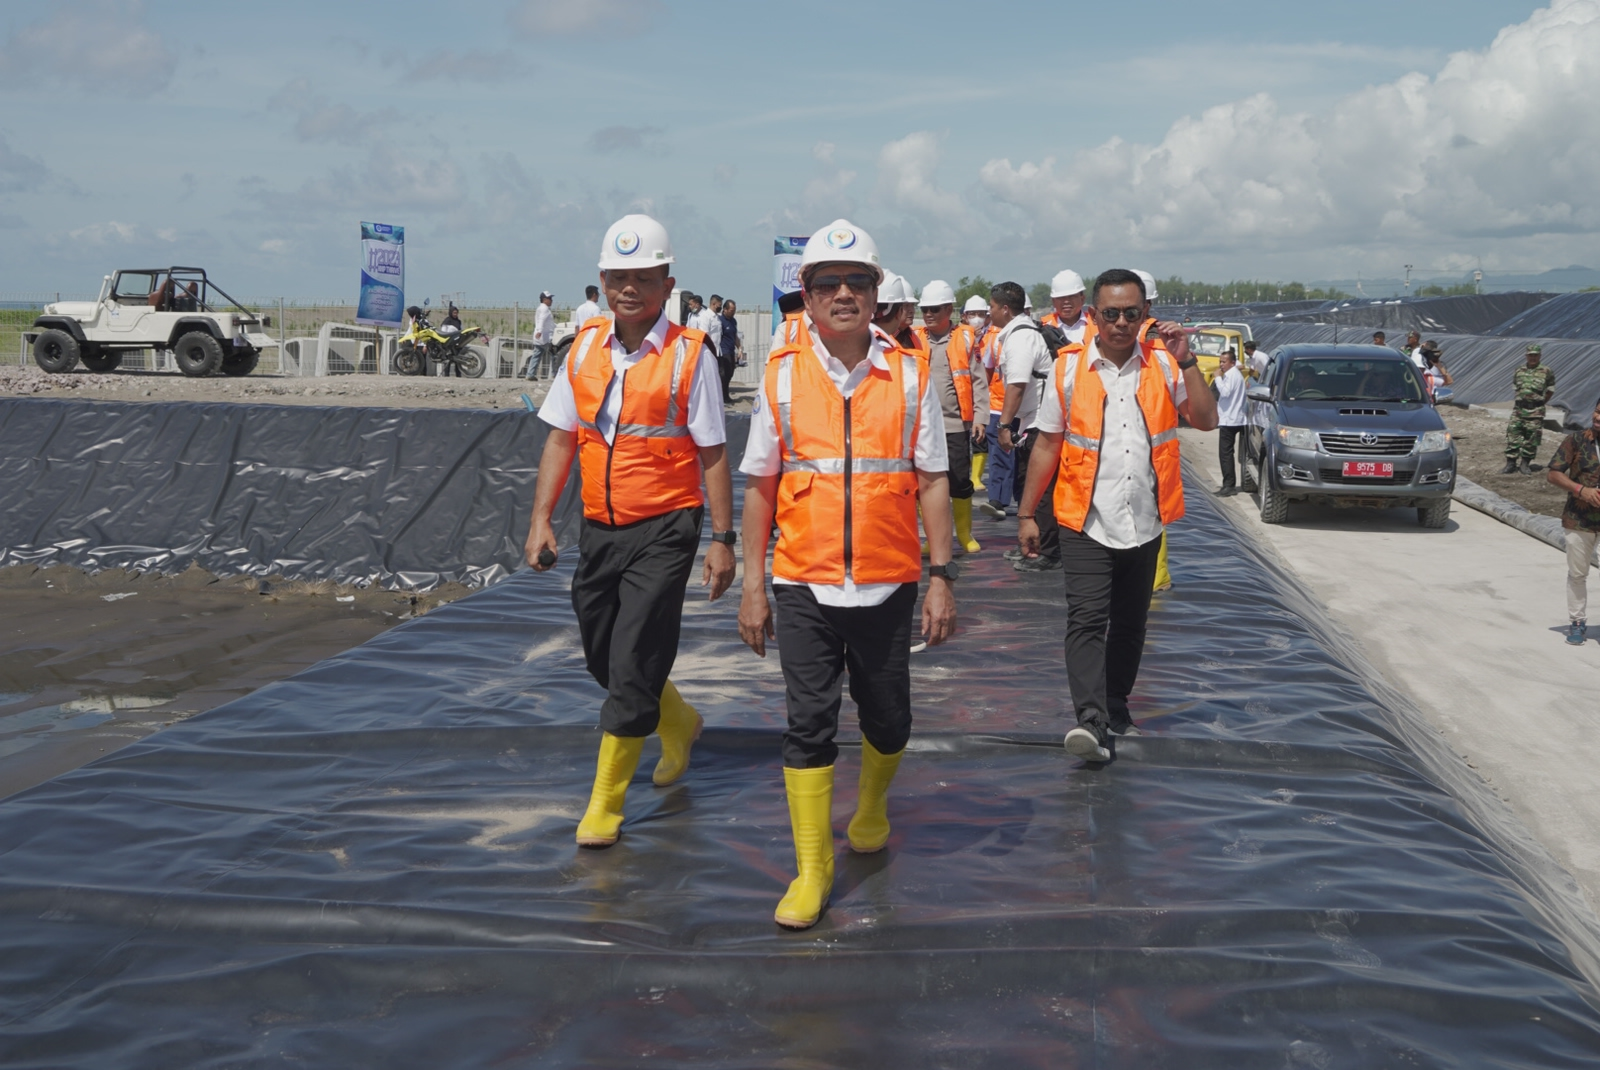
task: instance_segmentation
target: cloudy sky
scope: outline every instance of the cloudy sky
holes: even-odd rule
[[[1067,265],[1085,271],[1123,263],[1195,278],[1313,279],[1470,271],[1526,272],[1600,261],[1600,1],[1346,0],[1337,5],[1151,0],[1136,4],[813,1],[803,6],[695,0],[505,0],[225,3],[197,0],[11,0],[0,9],[0,296],[93,289],[116,266],[198,262],[240,297],[344,298],[355,293],[359,220],[405,225],[410,292],[465,291],[471,301],[529,300],[543,286],[571,299],[589,281],[603,228],[624,211],[650,211],[672,229],[682,285],[760,301],[768,291],[772,235],[809,232],[844,214],[875,234],[888,265],[917,281],[975,273],[1034,282]]]

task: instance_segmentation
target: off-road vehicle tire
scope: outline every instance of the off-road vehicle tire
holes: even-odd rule
[[[223,357],[221,364],[221,369],[225,375],[232,377],[244,377],[252,373],[257,367],[260,357],[259,350],[252,348],[245,348],[233,352]]]
[[[1426,506],[1417,507],[1419,526],[1430,529],[1443,529],[1447,524],[1451,509],[1452,497],[1444,497],[1434,501]]]
[[[1287,518],[1289,503],[1282,493],[1273,486],[1271,474],[1266,470],[1264,458],[1257,474],[1260,519],[1263,524],[1282,524]]]
[[[414,346],[408,344],[398,347],[393,359],[393,370],[400,375],[411,376],[421,376],[425,370],[422,356]]]
[[[122,362],[124,354],[118,350],[103,350],[96,346],[83,346],[80,359],[85,368],[92,372],[99,373],[107,373],[115,371]]]
[[[1256,464],[1247,445],[1243,450],[1244,456],[1244,463],[1240,465],[1241,491],[1249,496],[1257,493],[1259,488],[1256,476]]]
[[[57,329],[47,329],[40,333],[33,346],[35,361],[41,369],[48,373],[57,374],[71,372],[78,364],[81,354],[80,344],[70,333]]]
[[[552,359],[555,367],[559,367],[566,358],[577,335],[570,335],[555,346]]]
[[[456,357],[458,365],[463,375],[469,378],[480,378],[484,375],[487,365],[486,359],[482,353],[472,348],[466,348]]]
[[[213,336],[201,331],[193,331],[180,337],[174,347],[174,358],[180,370],[185,376],[198,378],[208,376],[216,372],[222,363],[223,357],[221,345]]]

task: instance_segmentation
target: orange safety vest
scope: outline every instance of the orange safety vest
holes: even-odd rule
[[[1054,383],[1063,412],[1067,414],[1054,501],[1055,517],[1062,526],[1082,532],[1091,504],[1098,469],[1107,395],[1101,377],[1089,364],[1087,346],[1075,345],[1064,348],[1054,370]],[[1150,441],[1160,519],[1166,525],[1184,516],[1177,409],[1172,400],[1170,379],[1162,364],[1171,362],[1151,354],[1141,353],[1141,368],[1136,395]],[[1073,375],[1071,394],[1067,393],[1067,374]]]
[[[1004,403],[1004,381],[999,368],[998,357],[995,347],[999,332],[998,328],[989,326],[981,337],[976,339],[975,344],[978,348],[981,360],[986,372],[990,414],[997,415],[1002,411]]]
[[[948,340],[946,355],[958,404],[960,417],[964,422],[971,423],[974,416],[974,400],[971,367],[971,346],[976,335],[968,324],[958,324],[953,327]],[[925,326],[912,328],[925,352],[931,357],[931,344],[928,337],[928,330]]]
[[[783,344],[797,344],[801,338],[805,336],[807,332],[804,322],[804,311],[787,314],[782,321]]]
[[[858,584],[915,583],[921,575],[920,538],[917,525],[918,483],[913,461],[919,431],[920,399],[928,384],[928,362],[913,350],[886,348],[887,372],[873,365],[848,400],[842,396],[807,339],[776,351],[766,364],[764,392],[778,429],[782,466],[776,510],[779,538],[773,558],[773,577],[799,582],[840,586],[848,575]]]
[[[579,420],[578,439],[584,515],[590,521],[620,526],[703,504],[699,450],[689,432],[688,411],[692,382],[706,337],[702,331],[670,324],[661,350],[648,353],[629,369],[618,388],[623,391],[618,423],[610,445],[598,430],[597,419],[614,376],[611,350],[612,322],[604,317],[588,320],[575,337],[567,367]]]

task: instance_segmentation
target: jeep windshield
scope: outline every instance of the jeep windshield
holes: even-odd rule
[[[1407,360],[1347,358],[1297,358],[1287,369],[1283,395],[1286,400],[1300,400],[1403,402],[1422,402],[1425,396],[1412,364]]]

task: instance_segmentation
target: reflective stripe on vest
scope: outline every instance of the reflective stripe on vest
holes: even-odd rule
[[[588,520],[617,526],[703,504],[698,447],[693,443],[687,417],[694,372],[704,348],[704,332],[669,325],[662,349],[645,354],[620,377],[616,376],[611,353],[612,323],[600,317],[584,324],[568,358],[567,371],[578,415],[579,458],[584,514]],[[599,415],[614,384],[622,391],[618,407],[618,422],[609,444],[599,430]]]
[[[1055,369],[1054,382],[1066,425],[1053,507],[1059,524],[1082,532],[1092,501],[1098,470],[1106,406],[1109,399],[1098,371],[1090,366],[1087,348],[1075,345],[1064,349]],[[1173,403],[1169,356],[1164,349],[1142,357],[1136,395],[1150,445],[1150,459],[1155,477],[1158,511],[1163,524],[1170,524],[1184,515],[1177,408]]]
[[[828,375],[808,340],[800,345],[783,347],[769,362],[764,386],[782,445],[777,507],[778,544],[774,551],[773,576],[798,582],[840,585],[848,577],[862,584],[913,582],[920,577],[920,538],[917,531],[915,454],[922,391],[927,388],[927,363],[916,351],[894,348],[885,350],[890,372],[872,366],[847,400]]]

